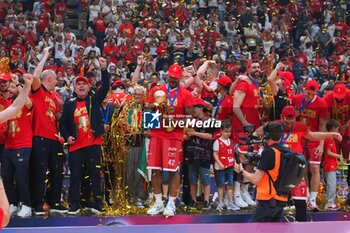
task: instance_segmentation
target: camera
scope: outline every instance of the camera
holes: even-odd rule
[[[257,136],[254,136],[253,133],[255,129],[255,125],[246,125],[248,126],[243,126],[243,130],[247,135],[247,137],[240,137],[238,138],[242,141],[240,142],[236,143],[234,148],[235,152],[235,158],[238,164],[239,162],[240,164],[240,154],[244,155],[244,157],[246,160],[248,164],[256,164],[260,161],[261,155],[261,151],[263,150],[258,149],[263,142],[263,140]],[[244,151],[243,150],[239,148],[243,146],[248,149]]]

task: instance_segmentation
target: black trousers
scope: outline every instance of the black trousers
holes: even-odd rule
[[[29,177],[29,163],[31,151],[31,148],[22,148],[18,149],[4,149],[1,164],[1,174],[3,181],[4,186],[9,203],[16,205],[21,202],[25,205],[30,206],[30,202]]]
[[[93,197],[95,203],[102,203],[101,186],[101,181],[100,176],[101,166],[100,161],[102,152],[101,151],[101,146],[97,145],[93,145],[79,149],[70,153],[68,160],[71,173],[70,178],[69,201],[72,204],[80,204],[80,192],[81,182],[85,175],[86,179],[90,178]]]
[[[33,137],[32,156],[31,154],[30,164],[31,182],[32,200],[34,205],[38,206],[43,204],[45,200],[45,194],[47,181],[49,182],[47,191],[46,196],[46,200],[49,205],[54,205],[60,203],[62,190],[63,174],[63,164],[65,159],[64,157],[62,145],[57,141],[50,139],[39,137]],[[47,170],[49,172],[47,178]]]
[[[259,201],[257,206],[254,212],[252,221],[255,222],[280,222],[281,219],[283,215],[283,207],[284,209],[286,203],[272,199],[273,200],[265,201]]]

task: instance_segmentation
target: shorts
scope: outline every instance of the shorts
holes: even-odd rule
[[[292,199],[295,200],[307,200],[307,188],[305,179],[303,178],[299,184],[294,189],[290,190],[290,194]]]
[[[322,156],[316,156],[316,150],[319,145],[319,142],[308,142],[307,146],[306,147],[305,155],[306,159],[308,159],[310,164],[316,164],[320,165],[321,164]]]
[[[225,185],[233,187],[233,168],[227,168],[223,170],[215,170],[215,177],[216,183],[218,187],[224,187]]]
[[[188,165],[189,175],[189,183],[192,184],[197,184],[198,178],[198,174],[201,178],[201,181],[202,185],[210,185],[210,168],[206,168],[198,165],[196,164],[190,164]]]
[[[176,172],[180,167],[180,165],[183,159],[183,150],[182,141],[173,139],[167,139],[155,137],[151,137],[149,146],[147,167],[148,169],[161,170]]]

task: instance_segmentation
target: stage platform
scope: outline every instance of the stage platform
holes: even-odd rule
[[[42,233],[53,232],[76,233],[94,233],[97,231],[100,233],[117,232],[139,233],[146,233],[150,232],[154,233],[161,232],[171,233],[190,232],[201,232],[199,233],[234,231],[241,233],[248,232],[264,232],[275,233],[279,232],[288,233],[301,233],[306,232],[311,233],[315,232],[320,233],[350,232],[350,213],[346,212],[311,212],[307,214],[310,222],[304,223],[270,223],[262,224],[250,223],[251,217],[251,213],[232,213],[196,215],[188,214],[177,215],[173,217],[167,218],[163,216],[122,216],[118,217],[98,216],[78,216],[74,217],[62,216],[38,217],[28,218],[12,218],[8,227],[2,230],[3,232],[14,233],[30,233],[35,232]]]

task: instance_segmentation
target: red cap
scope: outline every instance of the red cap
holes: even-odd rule
[[[305,90],[306,89],[308,91],[313,91],[317,92],[319,89],[319,84],[318,82],[314,80],[311,80],[307,82]]]
[[[159,83],[156,81],[155,81],[151,83],[150,86],[150,90],[157,86],[159,86]]]
[[[250,67],[253,62],[252,60],[248,60],[248,62],[246,66],[246,72],[248,72]]]
[[[182,69],[180,65],[176,64],[173,64],[169,67],[168,72],[169,77],[178,78],[178,79],[181,78],[182,73]]]
[[[11,75],[7,73],[1,73],[0,76],[0,80],[7,81],[11,80]]]
[[[222,76],[217,80],[216,81],[217,83],[225,87],[226,87],[230,84],[232,84],[232,82],[231,78],[230,78],[227,76]]]
[[[121,86],[126,87],[126,86],[124,82],[120,80],[116,80],[112,85],[112,87],[120,87]]]
[[[296,115],[296,111],[294,107],[292,106],[285,106],[282,110],[282,117],[285,119],[290,120],[295,119]]]
[[[343,84],[336,84],[333,90],[333,97],[337,99],[343,99],[345,96],[347,89],[345,85]]]
[[[84,82],[90,86],[90,82],[89,81],[86,77],[81,76],[77,76],[79,77],[76,77],[75,82],[75,84],[79,82],[79,81],[83,81]]]
[[[291,72],[287,71],[283,72],[282,71],[278,71],[278,75],[283,78],[287,80],[291,83],[294,81],[294,76]]]
[[[26,72],[24,70],[19,68],[16,68],[12,70],[11,73],[15,73],[13,74],[18,73],[21,75],[22,75]]]
[[[201,105],[201,106],[205,107],[206,104],[205,103],[201,98],[194,98],[194,105],[193,103],[194,106]]]

